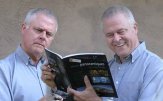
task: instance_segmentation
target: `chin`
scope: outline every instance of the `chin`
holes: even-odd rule
[[[40,50],[38,50],[38,53],[41,54],[44,52],[44,49]]]
[[[129,56],[129,54],[121,53],[122,54],[118,54],[118,56],[125,58]]]
[[[43,53],[44,52],[44,48],[36,48],[35,47],[34,52],[39,55]]]
[[[126,55],[126,54],[121,52],[117,52],[116,54],[121,57],[127,56]]]
[[[129,54],[128,50],[122,49],[118,49],[117,51],[116,49],[116,54],[119,56],[128,56],[128,52]]]

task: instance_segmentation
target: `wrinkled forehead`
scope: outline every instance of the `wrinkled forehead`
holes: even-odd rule
[[[58,25],[56,19],[53,18],[55,17],[48,16],[41,13],[36,15],[35,15],[32,17],[29,25],[32,25],[33,27],[33,25],[40,28],[46,29],[46,28],[50,30],[51,31],[53,31],[53,33],[56,33],[58,28]]]
[[[116,15],[108,17],[106,17],[102,20],[103,24],[103,27],[108,26],[117,25],[115,24],[119,25],[117,24],[121,25],[120,24],[124,25],[125,24],[129,24],[129,20],[125,15],[121,14],[116,14]]]
[[[27,15],[24,21],[24,22],[26,25],[30,25],[33,21],[38,21],[39,19],[38,18],[46,18],[46,20],[50,20],[49,21],[54,23],[55,25],[55,31],[57,31],[58,27],[58,25],[57,18],[53,15],[48,14],[44,12],[36,12],[38,13],[29,14]],[[44,20],[42,19],[39,21]]]

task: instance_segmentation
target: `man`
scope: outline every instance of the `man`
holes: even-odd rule
[[[103,31],[105,35],[107,42],[108,46],[115,54],[113,59],[109,61],[109,64],[113,78],[116,88],[118,94],[118,98],[115,98],[112,100],[117,101],[158,101],[155,99],[162,99],[162,101],[163,101],[163,96],[158,96],[156,95],[160,95],[161,90],[159,89],[163,87],[163,64],[162,60],[158,56],[146,49],[145,42],[143,42],[139,41],[138,36],[138,29],[137,24],[131,12],[128,8],[121,6],[115,6],[108,8],[104,13],[102,17],[103,27]],[[97,95],[91,92],[92,89],[89,89],[90,87],[89,83],[86,83],[87,87],[85,91],[81,92],[76,91],[70,88],[68,88],[68,92],[73,95],[74,95],[74,98],[78,101],[96,101],[94,100],[88,100],[90,95],[93,99],[98,99]]]
[[[49,47],[52,42],[54,38],[54,36],[57,31],[58,25],[56,17],[54,16],[52,12],[46,9],[39,8],[37,9],[33,9],[28,12],[24,21],[22,25],[21,32],[21,39],[22,37],[21,43],[16,50],[16,51],[4,59],[0,61],[0,101],[37,101],[43,97],[46,93],[46,89],[47,89],[46,85],[41,79],[41,68],[46,62],[44,55],[43,57],[44,48],[45,48]]]
[[[108,65],[109,64],[113,78],[116,88],[118,94],[118,98],[114,98],[111,100],[118,101],[163,101],[163,96],[160,96],[162,91],[161,88],[163,88],[163,64],[162,60],[158,56],[146,49],[146,47],[145,42],[143,42],[139,41],[138,36],[138,29],[137,24],[134,18],[132,13],[127,7],[119,6],[114,6],[109,8],[104,12],[104,13],[102,17],[103,27],[103,31],[105,35],[108,46],[115,54],[113,59],[109,61]],[[74,97],[75,101],[98,101],[105,100],[107,101],[107,99],[101,99],[101,98],[97,96],[90,83],[86,76],[84,79],[86,85],[86,89],[83,91],[77,91],[73,89],[69,88],[68,89],[68,93],[72,94]],[[50,80],[46,80],[44,75],[47,74],[48,69],[44,66],[43,71],[42,78],[48,85],[53,83],[50,83]],[[55,88],[55,85],[52,87]]]

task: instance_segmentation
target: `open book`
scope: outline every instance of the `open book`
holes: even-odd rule
[[[70,86],[74,89],[81,91],[85,89],[84,76],[87,75],[92,85],[98,96],[103,97],[117,97],[117,95],[112,77],[110,71],[107,61],[107,60],[106,56],[102,53],[83,53],[73,54],[63,57],[62,56],[47,49],[45,49],[46,57],[47,55],[48,62],[50,66],[55,73],[56,74],[55,81],[57,88],[58,89],[62,91],[67,91],[67,87]]]

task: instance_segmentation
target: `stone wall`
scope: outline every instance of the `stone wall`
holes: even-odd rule
[[[0,58],[3,58],[16,49],[20,42],[20,33],[21,23],[25,15],[30,8],[36,8],[36,7],[52,9],[57,16],[59,21],[59,30],[55,37],[55,39],[52,45],[51,49],[56,52],[64,56],[72,53],[83,52],[105,52],[109,58],[114,54],[110,51],[107,47],[104,36],[101,29],[101,23],[100,18],[104,10],[108,7],[114,4],[120,4],[128,6],[134,13],[136,19],[138,23],[139,29],[139,35],[140,39],[146,41],[147,46],[150,50],[154,52],[163,58],[163,37],[162,33],[163,25],[163,0],[0,0]]]

